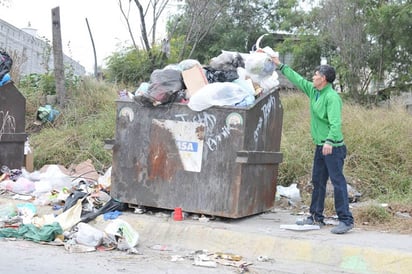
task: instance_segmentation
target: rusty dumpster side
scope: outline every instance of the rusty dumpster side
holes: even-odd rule
[[[180,207],[187,212],[232,218],[239,218],[263,212],[273,207],[276,191],[278,167],[282,160],[280,148],[283,113],[282,105],[277,91],[271,91],[257,99],[253,105],[248,107],[212,107],[200,112],[193,111],[185,104],[175,103],[163,106],[151,107],[142,106],[133,100],[126,99],[117,101],[116,133],[113,148],[113,155],[111,195],[116,199],[129,204],[168,209]]]

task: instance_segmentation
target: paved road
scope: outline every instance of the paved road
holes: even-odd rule
[[[0,256],[1,260],[0,269],[0,273],[12,273],[16,274],[39,273],[47,274],[50,273],[76,273],[80,274],[87,273],[111,274],[118,273],[135,273],[156,274],[160,273],[177,274],[193,273],[202,274],[215,273],[219,274],[234,273],[242,273],[242,268],[217,264],[214,268],[193,265],[194,261],[190,258],[193,251],[181,249],[170,251],[164,251],[154,250],[142,244],[138,246],[137,250],[139,254],[131,254],[126,251],[98,251],[83,253],[70,253],[62,246],[56,246],[46,245],[24,240],[10,240],[0,239]],[[323,265],[299,262],[271,260],[267,258],[253,258],[246,261],[251,263],[243,273],[257,273],[261,274],[270,273],[352,273],[342,271],[332,267]],[[172,261],[173,258],[179,259],[176,261]]]
[[[57,273],[123,273],[239,273],[241,269],[231,266],[225,266],[218,264],[216,268],[209,268],[192,265],[194,261],[189,259],[190,254],[198,250],[208,250],[212,252],[221,252],[234,253],[242,256],[246,263],[253,263],[249,267],[250,273],[382,273],[409,274],[412,267],[412,235],[404,235],[367,231],[357,228],[345,235],[336,235],[329,232],[331,225],[318,230],[304,231],[292,231],[281,227],[285,224],[293,224],[296,218],[287,211],[275,211],[237,220],[217,219],[213,221],[205,222],[188,219],[174,222],[169,213],[159,214],[136,214],[126,211],[119,218],[128,223],[139,233],[139,243],[137,248],[141,255],[133,255],[118,251],[111,251],[84,253],[70,253],[61,246],[50,246],[24,241],[10,241],[0,240],[0,273]],[[89,223],[102,231],[110,222],[100,216]],[[52,208],[48,206],[37,206],[39,215],[50,213]],[[154,250],[150,247],[157,244],[168,246],[172,251]],[[12,200],[0,197],[0,204]],[[259,257],[269,259],[265,261],[258,261]],[[179,258],[184,260],[173,261],[172,258]],[[23,203],[13,199],[12,203]]]

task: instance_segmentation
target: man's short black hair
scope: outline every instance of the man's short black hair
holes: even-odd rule
[[[314,70],[318,72],[326,77],[327,82],[331,83],[335,80],[336,76],[335,70],[332,66],[326,65],[320,65]]]

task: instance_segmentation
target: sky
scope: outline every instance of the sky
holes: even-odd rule
[[[65,54],[85,67],[87,73],[93,73],[94,69],[94,59],[93,48],[86,21],[87,18],[93,37],[93,40],[96,48],[97,62],[98,66],[105,66],[104,59],[120,49],[126,45],[130,45],[130,38],[125,21],[120,11],[117,0],[9,0],[0,0],[1,3],[6,1],[6,5],[0,5],[0,18],[18,28],[23,28],[28,27],[30,22],[31,28],[37,29],[37,35],[40,37],[46,37],[51,43],[52,39],[52,28],[51,21],[53,8],[59,7],[60,11],[61,31],[63,50]],[[139,30],[137,8],[133,5],[130,14],[135,16],[130,18],[135,24],[134,29]],[[127,5],[128,1],[123,1],[123,5]]]

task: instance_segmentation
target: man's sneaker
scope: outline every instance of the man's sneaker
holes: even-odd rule
[[[321,227],[325,225],[326,224],[322,221],[314,221],[313,217],[308,217],[306,218],[301,220],[297,220],[296,223],[298,225],[319,225]]]
[[[343,234],[347,232],[353,228],[353,224],[348,225],[343,222],[339,222],[339,224],[331,230],[331,233],[336,234]]]

